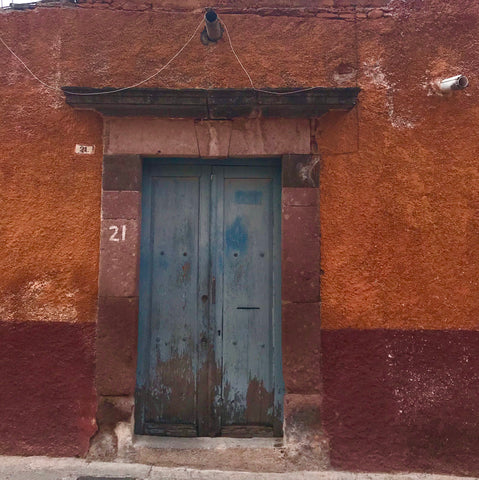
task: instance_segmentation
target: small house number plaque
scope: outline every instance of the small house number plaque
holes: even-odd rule
[[[94,153],[95,149],[95,146],[93,145],[86,145],[76,144],[75,149],[75,153],[78,154],[90,155]]]

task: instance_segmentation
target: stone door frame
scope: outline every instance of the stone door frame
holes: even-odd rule
[[[284,442],[299,443],[320,437],[320,335],[320,240],[319,217],[319,156],[315,151],[315,143],[310,121],[305,119],[237,119],[229,121],[144,118],[140,117],[105,117],[104,123],[105,132],[102,183],[101,229],[98,311],[96,385],[99,403],[97,421],[100,429],[114,429],[119,422],[131,422],[135,386],[138,327],[138,295],[142,176],[142,158],[180,157],[204,159],[231,158],[281,157],[282,179],[282,336],[283,372],[285,384],[284,411]]]

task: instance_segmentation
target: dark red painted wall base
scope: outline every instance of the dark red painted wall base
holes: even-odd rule
[[[0,454],[74,456],[83,456],[87,452],[90,438],[96,430],[95,420],[96,398],[94,387],[94,358],[95,324],[48,323],[42,322],[0,322]]]
[[[322,332],[322,367],[324,396],[322,404],[323,425],[329,438],[331,463],[334,468],[350,470],[385,471],[429,471],[470,475],[479,475],[479,331],[437,331],[337,330]],[[95,431],[96,396],[94,389],[94,360],[95,324],[82,324],[30,322],[0,322],[0,454],[79,456],[86,455],[90,438]]]
[[[324,389],[323,412],[324,427],[329,437],[331,452],[331,463],[334,468],[350,470],[383,471],[425,471],[475,475],[479,475],[479,331],[442,331],[336,330],[322,332],[322,357]]]

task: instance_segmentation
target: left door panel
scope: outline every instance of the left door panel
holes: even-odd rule
[[[198,380],[205,374],[201,371],[207,368],[207,354],[209,341],[208,288],[210,167],[206,166],[174,165],[165,166],[157,173],[149,163],[145,161],[142,213],[142,232],[149,241],[142,244],[140,274],[140,290],[142,297],[140,304],[139,349],[136,403],[136,433],[172,436],[196,436],[202,434],[203,426],[198,424],[198,412],[209,407],[201,404],[209,395],[201,389],[207,389],[207,383]]]

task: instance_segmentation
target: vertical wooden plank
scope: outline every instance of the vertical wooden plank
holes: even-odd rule
[[[273,342],[272,357],[274,394],[273,419],[273,432],[275,436],[283,436],[283,401],[285,390],[282,367],[282,324],[281,320],[282,302],[282,298],[281,294],[282,290],[281,280],[282,276],[281,269],[281,227],[282,211],[281,207],[282,203],[281,199],[282,187],[282,173],[279,168],[274,170],[273,179],[273,240],[272,251],[273,259],[272,263],[273,269],[272,273],[273,285],[273,309],[272,313],[273,319]]]
[[[271,168],[224,167],[224,204],[223,261],[224,268],[223,283],[223,416],[222,425],[273,425],[274,388],[273,381],[273,291],[272,287],[273,237],[273,172]]]
[[[208,211],[209,183],[201,185],[202,167],[153,165],[148,171],[150,176],[148,193],[151,211],[144,229],[144,241],[151,245],[142,252],[142,261],[140,302],[143,317],[141,337],[145,343],[141,345],[139,351],[146,350],[142,357],[143,366],[138,383],[139,396],[143,398],[143,432],[170,435],[186,435],[197,434],[197,394],[198,350],[201,320],[208,317],[207,311],[201,302],[199,288],[207,288],[208,242],[208,218],[202,218]],[[206,250],[206,257],[200,252],[201,248]]]
[[[135,395],[135,434],[144,434],[145,403],[148,393],[148,371],[150,344],[149,326],[150,318],[151,294],[150,284],[151,282],[151,264],[149,260],[151,256],[152,243],[150,230],[152,210],[151,205],[151,164],[145,160],[143,167],[142,198],[142,217],[140,251],[139,311],[138,334],[137,373]]]
[[[197,346],[198,356],[197,385],[196,389],[198,436],[209,436],[212,429],[212,409],[213,395],[211,390],[215,385],[214,372],[212,367],[214,352],[212,327],[210,317],[210,304],[211,300],[210,289],[210,225],[211,185],[211,165],[201,165],[200,170],[199,219],[198,254],[198,283],[197,304],[198,316],[196,320],[198,331]]]
[[[197,310],[198,243],[199,217],[199,178],[195,176],[183,177],[158,176],[152,179],[153,201],[153,219],[152,224],[153,244],[151,289],[152,288],[150,333],[152,340],[149,377],[150,401],[148,412],[150,418],[145,420],[155,423],[181,423],[196,424],[195,400],[197,359],[194,353],[198,342],[198,333],[196,324]]]
[[[223,253],[224,247],[223,243],[224,189],[224,169],[220,166],[213,166],[211,178],[212,182],[211,203],[211,243],[210,247],[211,269],[211,277],[210,281],[211,289],[211,323],[213,330],[214,357],[213,357],[215,376],[211,379],[214,383],[212,413],[213,418],[211,434],[215,435],[219,435],[221,431],[222,418],[223,412],[223,394],[222,390],[223,376],[223,274],[224,267],[223,262]]]

